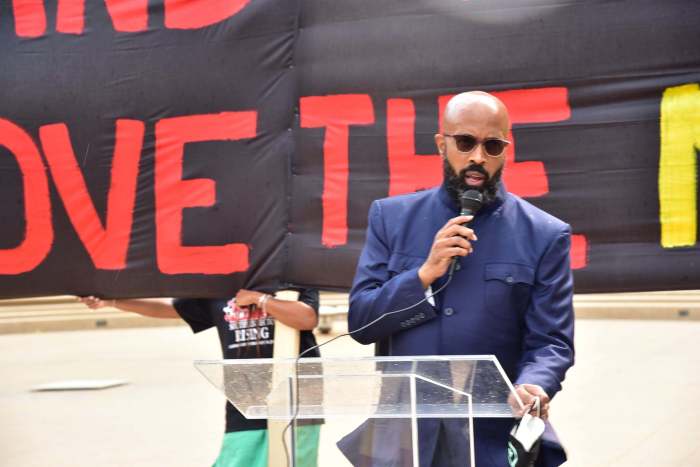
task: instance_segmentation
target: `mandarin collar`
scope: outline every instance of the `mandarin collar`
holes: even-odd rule
[[[479,217],[493,213],[503,205],[507,195],[507,191],[503,181],[499,181],[497,187],[497,192],[493,201],[480,209],[475,217]],[[437,194],[442,204],[446,206],[449,210],[457,215],[460,211],[461,205],[448,194],[444,181],[437,190]]]

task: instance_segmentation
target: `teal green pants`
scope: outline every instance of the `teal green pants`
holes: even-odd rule
[[[261,430],[250,430],[226,433],[224,437],[220,453],[213,467],[268,467],[268,432],[265,428]],[[296,458],[298,467],[317,467],[318,451],[320,431],[320,425],[305,425],[297,428],[297,449]]]

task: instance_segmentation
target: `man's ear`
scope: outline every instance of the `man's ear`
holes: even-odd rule
[[[438,133],[434,135],[435,142],[439,153],[439,154],[444,157],[446,149],[445,144],[445,140],[443,135],[439,133]]]

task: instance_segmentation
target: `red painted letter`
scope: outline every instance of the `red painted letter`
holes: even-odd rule
[[[111,179],[107,200],[106,224],[104,228],[96,211],[75,156],[70,140],[68,129],[65,124],[46,125],[40,128],[40,136],[44,152],[56,186],[72,224],[90,256],[96,268],[113,270],[125,268],[131,231],[139,162],[144,134],[144,124],[140,121],[121,119],[116,122],[114,157],[112,161]]]
[[[390,196],[415,191],[419,189],[438,185],[442,179],[442,161],[437,155],[415,156],[414,133],[415,114],[412,101],[407,99],[388,99],[387,104],[387,134],[389,169],[390,174],[389,191]],[[570,109],[568,102],[568,93],[566,88],[537,88],[492,93],[505,102],[509,111],[512,124],[553,122],[569,119]],[[544,165],[538,161],[515,162],[515,144],[511,144],[506,151],[506,168],[503,175],[505,184],[510,191],[524,197],[540,196],[548,193],[548,183]],[[443,110],[446,104],[453,95],[439,96],[439,124],[441,127]],[[514,142],[512,131],[508,138]]]
[[[538,88],[496,92],[492,93],[504,102],[508,109],[512,125],[519,124],[556,122],[570,119],[571,110],[568,101],[568,90],[563,87],[553,87],[551,88]],[[506,150],[506,164],[503,174],[503,180],[509,191],[523,197],[532,197],[541,196],[549,192],[547,175],[543,163],[538,161],[516,162],[515,149],[515,141],[511,132],[508,139],[513,142]],[[443,110],[452,95],[446,95],[439,98],[440,118],[441,123]]]
[[[415,155],[415,111],[413,101],[409,99],[387,99],[387,136],[389,175],[389,196],[418,191],[420,189],[430,188],[439,185],[442,180],[441,159],[440,155]]]
[[[218,114],[185,116],[163,119],[156,124],[155,187],[157,260],[160,270],[167,274],[201,273],[206,274],[225,274],[244,271],[248,268],[248,245],[232,243],[221,246],[182,246],[182,212],[185,207],[210,206],[215,203],[215,188],[213,180],[205,179],[182,180],[182,170],[184,147],[185,143],[219,140],[235,140],[255,137],[257,113],[253,111],[243,112],[226,112]]]
[[[135,32],[148,30],[148,0],[105,0],[108,12],[113,23],[114,29],[121,32]]]
[[[195,29],[205,27],[221,21],[234,15],[244,8],[251,0],[165,0],[165,26],[172,29]]]
[[[349,170],[348,153],[350,125],[366,125],[374,123],[373,105],[369,95],[362,94],[346,95],[316,96],[303,97],[300,101],[301,128],[326,128],[323,150],[324,164],[324,183],[322,199],[323,215],[322,244],[328,247],[334,247],[346,244],[348,231],[347,220],[348,174]]]
[[[571,244],[570,255],[571,269],[581,269],[587,267],[588,257],[588,243],[585,235],[577,234],[571,234]]]
[[[44,34],[46,30],[46,15],[44,5],[44,0],[13,0],[13,6],[15,21],[15,29],[17,36],[21,37],[34,38],[38,37]]]
[[[51,248],[53,241],[53,233],[48,182],[43,164],[38,149],[28,134],[21,128],[7,120],[0,119],[0,145],[4,146],[15,156],[21,172],[23,181],[25,220],[26,225],[24,238],[18,247],[7,249],[0,249],[0,274],[20,274],[33,270],[45,259]]]
[[[56,29],[58,32],[70,34],[82,34],[84,29],[84,20],[85,0],[58,0],[56,23]]]
[[[125,32],[135,32],[148,30],[148,0],[105,0],[106,6],[116,31]]]
[[[147,30],[148,24],[148,0],[104,0],[115,30],[121,32],[135,32]],[[83,34],[84,28],[85,0],[58,0],[57,17],[56,28],[58,32],[73,34]]]

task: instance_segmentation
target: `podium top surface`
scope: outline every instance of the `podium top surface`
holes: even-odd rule
[[[277,359],[206,360],[195,361],[195,367],[237,407],[247,418],[290,419],[298,404],[298,419],[307,419],[352,416],[362,416],[370,418],[428,418],[513,417],[513,408],[522,406],[495,355],[465,356],[432,356],[304,358],[296,364],[295,358]]]

